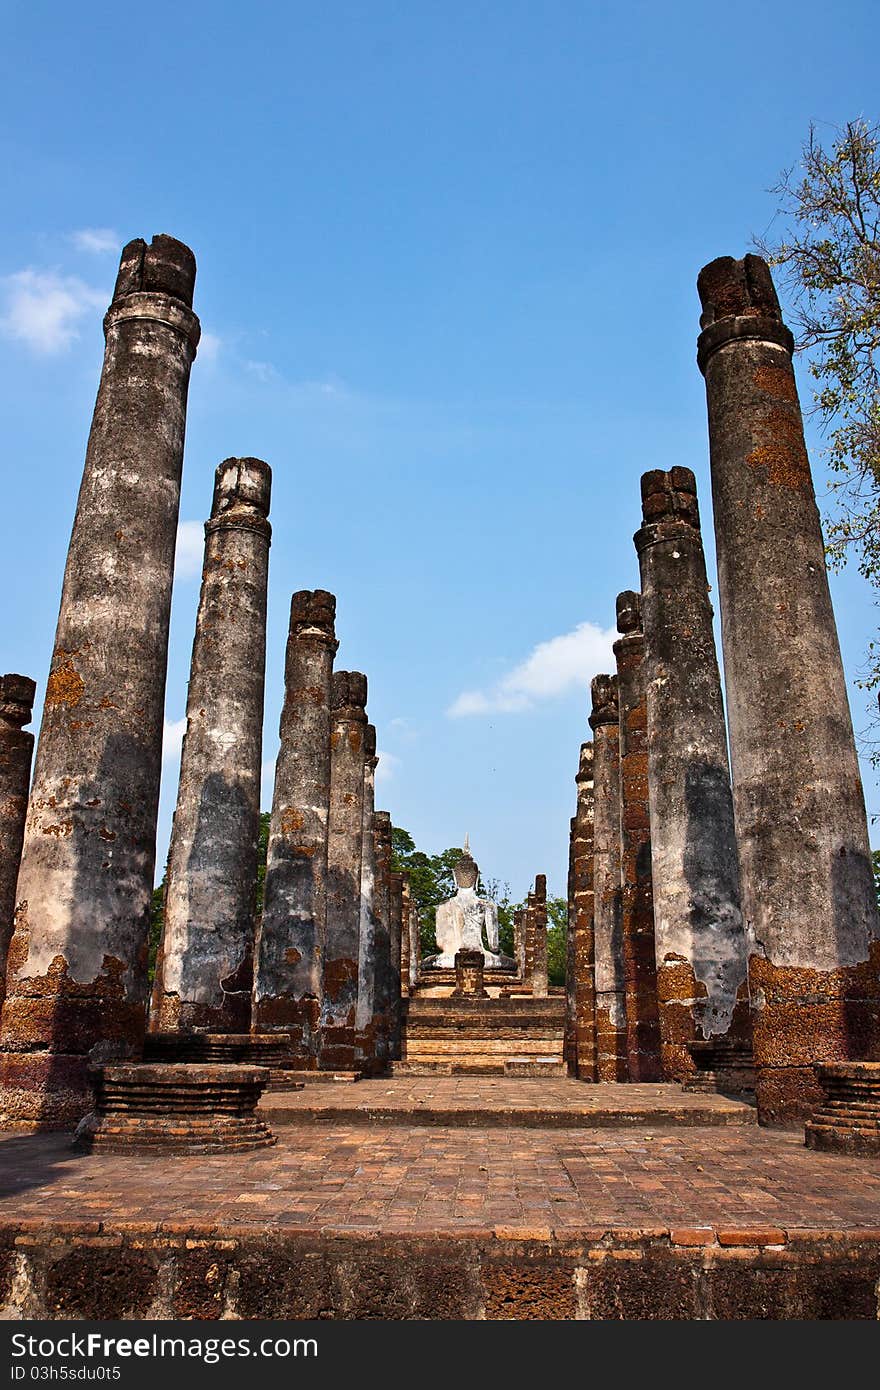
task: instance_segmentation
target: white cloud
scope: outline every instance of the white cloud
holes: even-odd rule
[[[192,520],[185,520],[178,523],[175,559],[175,578],[185,579],[200,575],[202,570],[205,534],[203,522]]]
[[[184,717],[176,721],[164,720],[162,754],[162,763],[172,763],[178,761],[180,757],[183,739],[186,729],[187,719]]]
[[[556,697],[576,688],[586,689],[592,677],[602,670],[613,670],[612,645],[617,636],[615,629],[603,629],[590,622],[583,622],[570,632],[538,644],[526,658],[487,690],[462,691],[447,711],[448,717],[462,717],[495,713],[518,713],[532,708],[537,702]]]
[[[376,770],[376,784],[386,783],[392,780],[397,770],[401,765],[401,759],[394,755],[385,751],[377,750],[378,764]]]
[[[110,228],[87,228],[72,232],[70,238],[77,250],[97,254],[103,254],[120,250],[122,244],[121,239],[117,232]]]
[[[206,331],[202,331],[198,347],[198,356],[201,361],[215,362],[221,347],[222,341],[221,336]]]
[[[7,309],[0,322],[5,333],[26,343],[32,350],[44,354],[52,354],[66,349],[78,336],[78,325],[83,316],[106,306],[108,296],[106,291],[94,289],[76,276],[62,276],[53,271],[42,272],[26,269],[3,278]]]

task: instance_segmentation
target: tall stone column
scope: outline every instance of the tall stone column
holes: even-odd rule
[[[323,992],[321,1018],[320,1066],[324,1069],[356,1069],[355,1029],[358,982],[364,780],[364,745],[366,725],[367,678],[362,673],[342,671],[333,674],[331,712],[331,762],[326,925],[323,959]]]
[[[525,908],[519,908],[514,910],[514,953],[517,964],[517,968],[520,979],[524,982],[526,978],[525,937]]]
[[[399,1059],[401,1055],[401,966],[404,874],[398,871],[392,871],[389,876],[389,924],[391,968],[390,975],[391,996],[390,1009],[389,1053],[392,1059]]]
[[[374,903],[375,921],[374,944],[376,990],[374,1006],[375,1032],[380,1041],[380,1056],[386,1060],[388,1056],[393,994],[390,923],[390,881],[392,850],[392,827],[390,813],[378,810],[372,817],[373,841],[375,864],[375,888]]]
[[[24,726],[30,723],[36,687],[33,680],[17,674],[8,674],[0,677],[0,1005],[4,995],[7,954],[12,933],[17,881],[23,842],[34,740],[33,734],[24,731]]]
[[[569,1042],[568,1061],[573,1074],[581,1079],[592,1081],[596,1078],[594,947],[594,817],[593,744],[589,742],[581,746],[577,777],[577,810],[572,822],[570,861],[570,894],[567,972],[567,1031]]]
[[[742,873],[744,911],[753,945],[750,964],[759,1114],[764,1122],[792,1122],[823,1101],[813,1064],[880,1057],[880,947],[864,801],[792,361],[793,338],[783,322],[768,267],[757,255],[740,261],[724,257],[704,267],[697,282],[703,309],[697,359],[706,381],[716,542],[734,797]]]
[[[167,872],[161,960],[154,991],[154,1015],[160,1030],[201,1028],[216,1033],[245,1033],[250,1028],[264,699],[271,470],[265,462],[250,458],[229,458],[216,469],[211,517],[205,526],[205,557],[187,697],[187,719]]]
[[[411,994],[419,982],[421,954],[420,929],[420,917],[418,903],[413,895],[410,904],[409,942],[410,946],[409,991]]]
[[[621,935],[626,1001],[628,1067],[630,1081],[658,1081],[661,1077],[660,1038],[655,950],[648,781],[647,721],[645,674],[645,645],[642,627],[640,594],[628,590],[618,596],[616,608],[619,637],[614,646],[617,668],[619,700],[620,802],[621,828]]]
[[[408,998],[410,993],[412,948],[411,941],[412,909],[412,900],[410,876],[408,872],[403,872],[402,882],[401,951],[401,998]]]
[[[626,1009],[621,930],[621,885],[619,738],[619,719],[617,677],[603,674],[594,678],[591,685],[592,705],[589,721],[594,737],[594,913],[596,1068],[598,1081],[624,1081],[628,1079]]]
[[[673,1080],[687,1080],[696,1070],[689,1044],[700,1039],[749,1041],[747,953],[741,908],[740,881],[727,752],[725,723],[694,477],[688,468],[674,468],[671,472],[654,471],[642,475],[643,523],[635,538],[641,573],[647,691],[648,766],[657,976],[664,1075]]]
[[[189,377],[199,337],[199,322],[191,310],[196,264],[190,249],[169,237],[157,235],[149,246],[138,239],[124,248],[112,302],[105,317],[105,355],[67,561],[23,848],[0,1043],[3,1110],[8,1117],[51,1125],[77,1119],[91,1106],[87,1061],[139,1056],[145,1029],[149,919],[154,867],[169,622]]]
[[[257,1032],[290,1032],[294,1054],[303,1069],[315,1069],[318,1057],[323,950],[326,920],[327,866],[331,768],[330,737],[332,670],[338,644],[335,635],[336,598],[324,590],[296,592],[292,597],[285,665],[285,691],[269,833],[263,912],[256,943],[252,1028]]]
[[[360,913],[358,955],[358,988],[356,1012],[356,1030],[357,1064],[359,1069],[371,1071],[385,1058],[387,1040],[377,1026],[377,1004],[380,985],[377,975],[376,938],[377,915],[376,861],[373,825],[375,798],[375,771],[379,761],[376,755],[376,730],[372,724],[367,724],[364,737],[364,788],[363,797]]]
[[[548,983],[547,936],[547,904],[546,875],[540,874],[535,878],[534,901],[534,922],[533,997],[546,998],[549,992]]]
[[[530,991],[534,992],[535,943],[535,924],[534,895],[533,890],[529,889],[523,914],[523,941],[524,979]]]

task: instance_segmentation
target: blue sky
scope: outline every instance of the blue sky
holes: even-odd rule
[[[6,4],[0,92],[5,234],[0,245],[0,404],[6,460],[0,538],[6,608],[0,666],[46,680],[66,549],[101,359],[101,322],[123,240],[167,231],[191,244],[200,263],[195,302],[206,336],[192,375],[167,701],[168,734],[159,851],[167,844],[198,586],[198,552],[216,464],[230,454],[260,455],[274,468],[264,805],[270,798],[290,592],[325,587],[338,594],[339,666],[367,671],[380,751],[379,802],[431,852],[469,837],[483,870],[522,894],[537,871],[563,893],[578,746],[586,735],[587,678],[606,663],[616,592],[635,585],[640,472],[684,463],[696,470],[712,564],[704,388],[695,364],[698,268],[718,254],[742,254],[773,217],[772,183],[796,159],[810,122],[837,124],[860,113],[876,120],[876,5],[745,4],[441,3],[151,4],[145,12],[95,2],[71,7],[34,0]],[[865,696],[853,687],[876,616],[870,591],[851,573],[832,581],[856,724],[865,724]],[[880,787],[866,768],[868,810],[880,812]],[[820,493],[825,479],[815,439],[813,456]]]

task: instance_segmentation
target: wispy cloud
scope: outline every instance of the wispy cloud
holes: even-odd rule
[[[525,659],[486,690],[463,691],[446,712],[452,718],[499,713],[518,713],[531,709],[539,702],[559,696],[575,688],[584,689],[595,674],[604,669],[610,669],[613,658],[612,645],[617,635],[615,629],[603,629],[590,622],[583,622],[569,632],[539,643]]]
[[[164,720],[163,732],[162,763],[173,763],[179,760],[187,722],[186,717],[174,721]]]
[[[203,522],[192,520],[185,520],[178,523],[175,559],[175,577],[185,579],[200,575],[202,570],[205,534]]]
[[[120,250],[122,245],[121,236],[112,228],[86,228],[77,230],[70,234],[70,239],[77,250],[95,254],[105,254]]]
[[[395,755],[381,750],[377,750],[378,763],[376,770],[376,784],[390,782],[401,765],[401,759]]]
[[[106,290],[98,290],[75,276],[63,276],[53,271],[26,269],[3,278],[2,287],[5,298],[5,311],[0,321],[0,326],[7,335],[24,342],[34,351],[46,355],[62,352],[78,337],[78,325],[84,316],[106,306],[108,296]]]
[[[203,362],[215,362],[223,342],[219,335],[203,330],[200,337],[198,348],[199,359]]]

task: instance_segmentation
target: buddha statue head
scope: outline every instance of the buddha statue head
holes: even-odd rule
[[[479,871],[478,866],[471,855],[469,848],[468,836],[466,835],[462,854],[453,869],[453,873],[457,887],[461,889],[474,889],[478,879]]]

